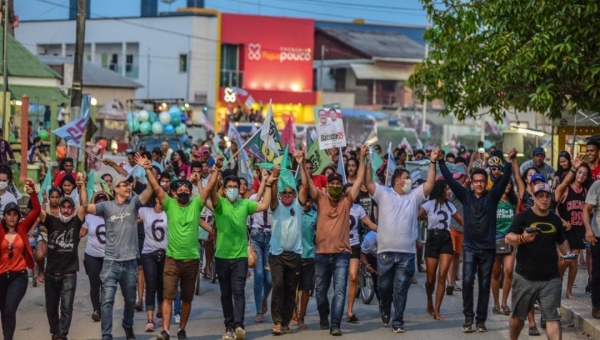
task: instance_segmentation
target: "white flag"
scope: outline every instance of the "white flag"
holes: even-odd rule
[[[392,142],[390,142],[388,148],[388,159],[386,172],[385,185],[388,186],[392,185],[391,180],[396,168],[395,160],[393,154],[392,146]]]
[[[367,115],[368,118],[372,121],[373,125],[373,127],[368,136],[365,142],[366,145],[371,145],[377,143],[378,141],[377,122],[375,118],[371,115]]]
[[[276,156],[279,156],[279,151],[277,148],[274,137],[277,132],[277,129],[274,121],[271,100],[269,103],[267,115],[261,128],[260,135],[261,140],[267,145],[270,150],[274,152]]]
[[[255,102],[254,98],[250,95],[246,98],[245,104],[247,107],[251,107]]]

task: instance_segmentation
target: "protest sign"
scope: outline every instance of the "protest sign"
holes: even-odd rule
[[[346,145],[346,137],[343,124],[342,113],[338,105],[326,105],[328,106],[316,107],[314,109],[314,113],[316,126],[316,130],[320,147],[323,150],[334,148],[345,147]]]

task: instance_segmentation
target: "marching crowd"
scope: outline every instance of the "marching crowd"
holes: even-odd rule
[[[0,234],[0,310],[4,340],[14,339],[17,309],[28,288],[28,269],[38,268],[37,282],[44,285],[47,317],[52,339],[68,339],[79,266],[78,248],[81,239],[87,237],[83,262],[90,284],[90,311],[93,321],[99,322],[103,340],[113,338],[113,309],[119,284],[125,304],[122,325],[127,339],[134,339],[133,316],[145,306],[148,333],[162,327],[157,339],[185,339],[198,274],[208,279],[214,269],[219,283],[226,339],[245,339],[245,285],[252,267],[257,324],[270,309],[274,335],[291,334],[293,322],[300,331],[308,328],[304,321],[310,293],[314,288],[320,328],[340,337],[343,320],[353,324],[360,320],[353,310],[360,264],[374,277],[381,321],[395,333],[404,333],[404,312],[415,271],[426,271],[426,301],[422,303],[434,320],[443,320],[443,297],[461,290],[464,316],[463,332],[485,332],[491,291],[493,298],[492,313],[508,315],[511,340],[518,338],[527,319],[530,335],[540,335],[532,312],[537,304],[548,339],[561,338],[560,316],[557,311],[562,297],[562,276],[569,270],[565,295],[571,299],[579,261],[586,262],[594,317],[600,319],[600,246],[595,244],[600,236],[600,142],[592,140],[587,143],[586,158],[561,151],[557,171],[545,162],[545,149],[536,147],[531,159],[518,166],[517,150],[445,153],[439,147],[415,152],[414,161],[429,159],[427,168],[409,172],[406,150],[398,148],[389,159],[397,164],[392,174],[371,167],[371,152],[382,153],[380,145],[330,152],[333,165],[318,175],[303,150],[293,154],[291,168],[257,169],[253,183],[226,165],[223,157],[204,145],[192,153],[191,162],[182,150],[158,149],[129,154],[125,168],[106,158],[103,162],[117,171],[118,175],[103,174],[105,185],[88,200],[85,175],[75,172],[72,159],[66,158],[40,203],[33,180],[25,181],[30,200],[24,212],[7,188],[13,177],[9,167],[0,166],[1,223]],[[297,169],[294,184],[280,179],[291,169]],[[336,172],[339,156],[343,156],[344,173]],[[476,302],[474,296],[475,278],[479,284]],[[333,284],[333,299],[329,302],[328,291]],[[457,278],[462,261],[462,279]]]

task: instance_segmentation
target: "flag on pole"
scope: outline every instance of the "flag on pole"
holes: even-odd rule
[[[373,127],[368,136],[366,141],[365,142],[366,145],[371,145],[377,143],[378,141],[377,122],[375,118],[371,115],[367,115],[368,118],[372,121],[373,125]]]
[[[290,118],[287,122],[285,127],[281,135],[281,141],[284,146],[288,147],[290,152],[293,154],[297,153],[296,152],[295,147],[295,138],[294,136],[292,120]]]
[[[276,156],[280,156],[280,151],[276,145],[276,139],[278,139],[280,144],[281,141],[274,121],[271,101],[268,108],[267,115],[261,128],[260,139],[264,142],[268,149],[274,152]]]
[[[407,137],[403,137],[403,138],[400,144],[400,147],[405,149],[407,152],[408,153],[412,155],[413,153],[413,152],[412,148],[410,144],[406,138]]]
[[[306,155],[306,159],[311,161],[313,165],[313,174],[320,174],[331,162],[328,155],[325,150],[320,149],[318,140],[315,140],[311,147]]]
[[[110,188],[106,182],[101,178],[99,178],[99,181],[102,189],[105,193],[111,197],[113,197],[112,192]]]
[[[82,149],[82,143],[85,131],[89,121],[89,116],[83,116],[57,129],[52,131],[56,135],[68,143]]]
[[[208,131],[214,131],[214,127],[210,122],[206,116],[203,112],[200,112],[200,122],[205,126]]]
[[[388,156],[386,174],[385,181],[385,185],[390,187],[391,183],[392,176],[396,168],[395,160],[393,156],[392,147],[392,142],[390,142],[388,148]]]
[[[87,198],[88,202],[86,203],[90,203],[93,195],[94,194],[95,174],[94,172],[90,172],[88,175],[88,179],[86,184]]]
[[[254,98],[250,95],[246,98],[245,104],[247,107],[252,107],[255,102]]]
[[[345,172],[345,169],[343,161],[342,153],[342,149],[338,147],[339,155],[337,167],[337,172],[341,175],[343,180],[342,183],[342,184],[346,184],[347,180]]]
[[[291,187],[296,193],[296,182],[293,174],[291,171],[291,162],[289,156],[288,147],[286,147],[282,158],[281,165],[281,169],[278,180],[277,184],[278,188],[278,192],[282,192],[287,187]]]

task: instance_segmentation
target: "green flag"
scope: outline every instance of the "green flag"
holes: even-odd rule
[[[86,187],[88,202],[89,204],[91,201],[92,197],[94,193],[95,175],[94,171],[93,173],[92,171],[88,176]]]
[[[278,180],[277,184],[278,188],[278,192],[282,192],[285,188],[289,186],[291,188],[296,192],[296,182],[290,168],[291,166],[291,162],[289,158],[288,147],[286,145],[283,156],[281,164],[281,169]]]
[[[373,179],[374,182],[378,182],[378,178],[376,174],[377,170],[381,167],[383,163],[383,159],[381,157],[377,152],[373,152],[373,159],[371,165],[372,169]]]
[[[312,162],[313,166],[313,174],[319,174],[323,171],[325,167],[332,163],[331,162],[327,153],[319,148],[319,143],[316,139],[311,146],[305,158]]]
[[[112,197],[112,192],[107,183],[101,178],[99,178],[99,181],[101,185],[102,190],[108,195]]]

